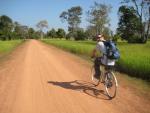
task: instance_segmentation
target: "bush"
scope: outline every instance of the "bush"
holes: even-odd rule
[[[112,37],[112,39],[115,43],[116,41],[117,43],[118,39],[121,39],[120,35],[116,34]]]
[[[132,35],[134,36],[130,36],[128,40],[128,43],[140,43],[141,41],[140,37],[136,35]]]
[[[66,36],[66,40],[70,40],[72,36],[71,32],[70,34],[69,32]]]
[[[78,30],[74,35],[75,40],[85,40],[87,38],[86,33],[82,30]]]

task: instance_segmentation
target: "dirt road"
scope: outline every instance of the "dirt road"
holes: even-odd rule
[[[111,100],[108,99],[103,90],[104,90],[102,86],[96,88],[91,84],[90,71],[90,66],[92,65],[78,57],[71,54],[50,46],[44,44],[38,41],[34,40],[30,40],[25,43],[16,49],[6,61],[1,62],[0,67],[0,113],[146,113],[150,112],[150,104],[148,100],[145,100],[134,93],[131,89],[126,87],[122,85],[119,86],[119,91],[120,91],[115,99]]]

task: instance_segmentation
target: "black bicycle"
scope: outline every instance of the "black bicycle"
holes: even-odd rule
[[[107,94],[110,98],[114,98],[116,95],[118,84],[116,77],[113,71],[113,67],[111,66],[103,66],[105,65],[101,66],[100,65],[101,74],[100,78],[98,80],[94,80],[94,75],[95,73],[94,64],[91,69],[91,73],[93,82],[94,82],[95,86],[98,86],[101,82],[105,87],[105,89]]]

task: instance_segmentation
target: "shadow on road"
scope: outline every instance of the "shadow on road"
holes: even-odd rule
[[[50,81],[49,81],[46,83],[52,84],[56,86],[57,86],[67,89],[73,90],[80,91],[90,96],[97,98],[97,99],[110,100],[110,99],[105,93],[103,90],[98,89],[98,87],[95,87],[95,85],[89,82],[84,81],[80,80],[74,80],[76,81],[64,82]]]

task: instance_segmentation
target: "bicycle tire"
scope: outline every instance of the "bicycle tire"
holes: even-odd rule
[[[118,84],[116,77],[114,73],[110,71],[111,72],[107,72],[105,76],[105,84],[104,82],[106,92],[107,94],[110,98],[114,98],[116,96]],[[111,79],[114,80],[110,82]],[[110,77],[111,77],[111,78],[110,79]]]
[[[94,66],[92,66],[91,71],[91,78],[94,83],[95,86],[98,86],[100,82],[101,79],[99,78],[98,80],[94,80],[94,76],[95,72]]]

